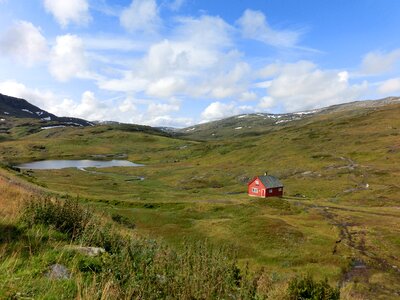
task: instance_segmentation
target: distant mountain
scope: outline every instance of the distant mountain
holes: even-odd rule
[[[348,111],[354,113],[367,109],[371,109],[392,104],[400,104],[400,97],[390,97],[378,100],[372,100],[356,101],[348,103],[340,104],[318,109],[306,111],[282,114],[259,113],[243,114],[215,121],[192,126],[175,131],[181,135],[191,139],[208,140],[239,136],[256,136],[265,132],[274,130],[296,121],[309,120],[311,121],[313,117]]]
[[[17,98],[1,94],[0,95],[0,117],[27,118],[39,119],[44,122],[49,122],[56,123],[61,126],[90,126],[94,125],[90,122],[82,119],[77,118],[65,117],[59,117],[44,110],[30,103],[26,99]]]

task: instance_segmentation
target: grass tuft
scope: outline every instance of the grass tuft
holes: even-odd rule
[[[73,239],[76,239],[85,229],[93,215],[92,211],[79,205],[76,200],[66,199],[65,201],[61,201],[49,198],[40,198],[42,199],[27,202],[23,211],[22,218],[21,217],[22,222],[30,226],[42,224],[53,227],[59,231],[66,234]]]

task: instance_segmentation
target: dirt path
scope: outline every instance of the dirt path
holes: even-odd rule
[[[339,236],[332,247],[332,255],[339,255],[339,246],[344,245],[352,250],[353,256],[349,269],[344,272],[340,281],[340,286],[343,286],[350,282],[363,282],[368,284],[371,276],[375,271],[386,272],[390,272],[396,276],[400,283],[400,266],[393,265],[386,259],[368,247],[366,243],[368,231],[354,220],[352,216],[348,214],[344,215],[339,212],[355,213],[364,215],[368,218],[380,218],[385,217],[394,218],[398,218],[400,224],[400,214],[381,212],[366,211],[366,210],[312,203],[311,198],[304,201],[293,199],[284,199],[305,208],[314,210],[324,217],[327,222],[339,229]],[[400,296],[400,290],[391,290],[390,287],[384,286],[385,291],[393,295]]]
[[[347,211],[354,211],[362,213],[369,213],[363,211],[341,208],[325,206],[319,206],[315,205],[313,208],[317,210],[328,222],[339,229],[339,238],[333,247],[332,254],[336,256],[338,249],[338,245],[343,243],[348,247],[352,249],[355,255],[352,260],[350,268],[345,272],[344,272],[340,281],[340,285],[343,286],[346,284],[355,280],[368,283],[373,270],[378,270],[384,272],[390,271],[400,279],[400,268],[390,263],[384,258],[370,249],[366,246],[366,238],[367,232],[364,228],[359,229],[359,224],[351,222],[351,217],[347,220],[333,211],[333,209],[337,209]],[[400,296],[400,291],[391,290],[390,293]],[[388,214],[391,216],[398,217],[398,216]],[[384,214],[376,213],[379,215],[386,215]]]

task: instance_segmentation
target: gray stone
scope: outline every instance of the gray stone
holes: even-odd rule
[[[97,247],[93,247],[75,246],[68,246],[68,249],[76,251],[80,253],[91,257],[95,257],[100,255],[106,252],[104,248]]]
[[[49,267],[49,270],[46,274],[47,277],[51,279],[68,279],[71,277],[71,273],[70,272],[64,265],[58,264],[54,264]]]

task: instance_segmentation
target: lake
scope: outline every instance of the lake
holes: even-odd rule
[[[39,161],[22,164],[15,166],[21,169],[27,169],[46,170],[53,169],[76,168],[81,169],[90,168],[96,168],[119,167],[135,167],[144,166],[140,164],[136,164],[126,160],[113,160],[107,161],[85,160],[42,160],[44,161]]]

